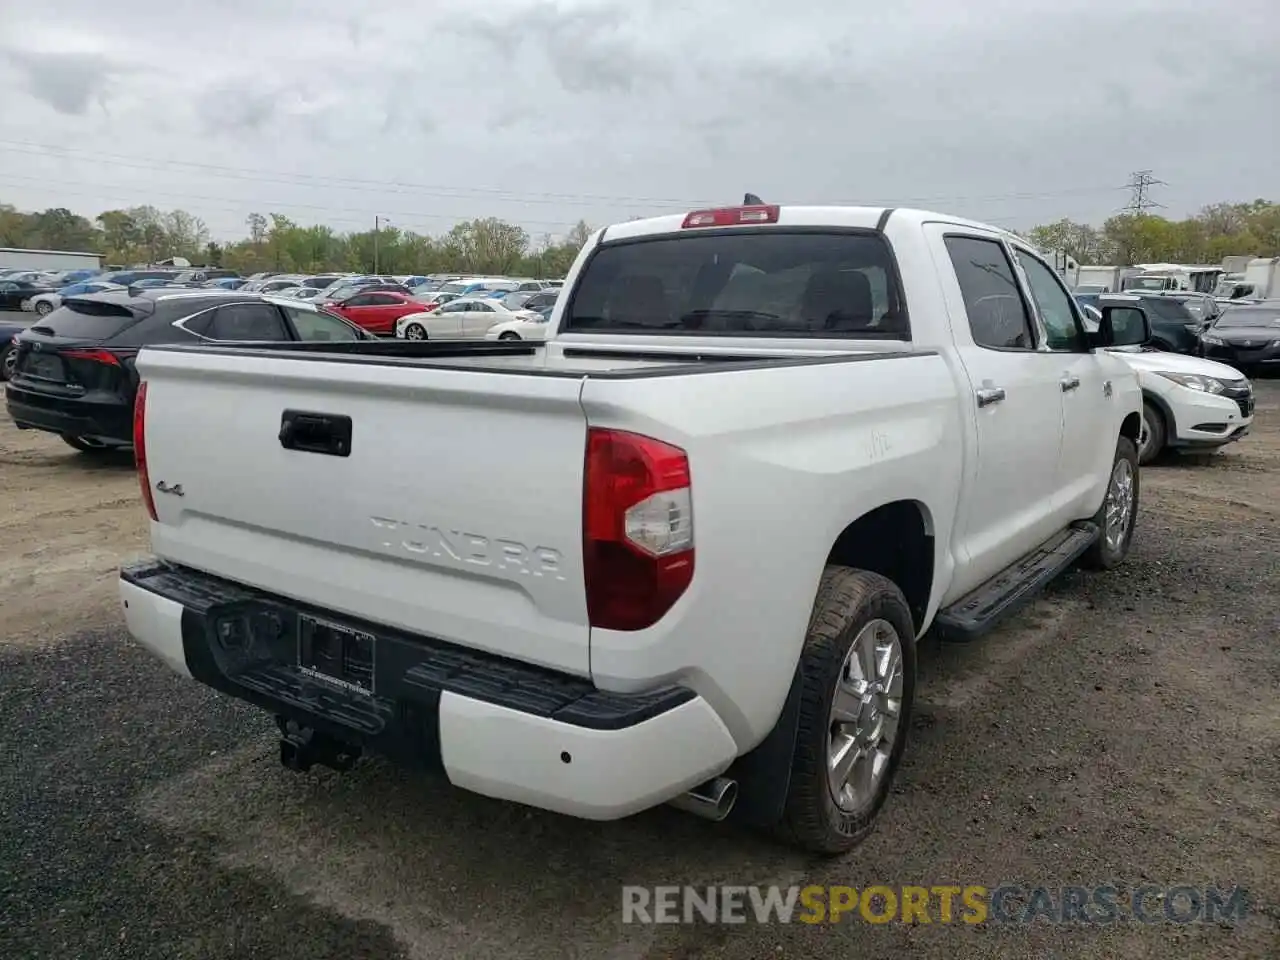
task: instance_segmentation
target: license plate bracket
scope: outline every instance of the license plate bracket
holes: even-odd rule
[[[370,633],[307,614],[300,614],[299,619],[297,654],[297,665],[300,672],[313,679],[365,696],[372,696],[375,689],[376,638]]]

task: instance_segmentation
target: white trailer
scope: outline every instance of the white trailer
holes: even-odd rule
[[[100,253],[16,248],[0,248],[0,269],[21,269],[54,271],[58,270],[101,269],[104,257]]]
[[[1280,298],[1280,257],[1274,258],[1257,258],[1252,260],[1245,269],[1243,283],[1250,288],[1247,296],[1259,299]]]

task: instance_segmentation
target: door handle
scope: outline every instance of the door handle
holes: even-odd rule
[[[1060,381],[1062,392],[1068,392],[1079,387],[1081,382],[1078,377],[1071,375],[1067,375]]]
[[[977,403],[980,408],[985,407],[1003,401],[1006,396],[1005,388],[993,387],[991,388],[983,388],[976,391]]]
[[[282,414],[279,441],[283,449],[342,457],[350,457],[352,437],[352,421],[349,416],[307,412],[295,410],[285,410]]]

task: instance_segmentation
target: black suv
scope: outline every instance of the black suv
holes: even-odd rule
[[[1178,299],[1157,293],[1147,294],[1126,291],[1120,294],[1103,294],[1098,297],[1097,307],[1131,305],[1135,297],[1139,299],[1150,321],[1152,336],[1148,345],[1159,350],[1194,355],[1201,353],[1200,335],[1207,324],[1190,311],[1186,305]]]
[[[7,411],[19,429],[37,429],[55,433],[76,450],[94,452],[132,444],[132,405],[139,380],[133,363],[140,349],[147,345],[212,342],[250,345],[282,341],[349,341],[375,338],[346,320],[306,304],[233,291],[165,288],[131,294],[115,291],[64,299],[62,305],[17,336],[11,376],[5,388]]]

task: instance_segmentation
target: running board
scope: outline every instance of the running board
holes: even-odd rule
[[[1064,529],[952,605],[940,611],[935,618],[934,625],[942,639],[954,641],[973,640],[1028,604],[1048,583],[1072,565],[1101,535],[1099,527],[1092,522],[1083,521]]]

